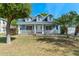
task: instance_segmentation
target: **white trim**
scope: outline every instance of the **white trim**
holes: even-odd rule
[[[42,25],[42,34],[44,34],[44,25]]]
[[[34,25],[34,34],[36,34],[36,25]]]
[[[21,32],[20,29],[20,25],[18,25],[18,34],[22,33]]]

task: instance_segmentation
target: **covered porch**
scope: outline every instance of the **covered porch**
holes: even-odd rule
[[[49,33],[52,29],[52,26],[51,25],[39,24],[30,24],[28,25],[18,25],[18,34],[45,34]]]

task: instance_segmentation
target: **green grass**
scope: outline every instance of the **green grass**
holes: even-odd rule
[[[22,56],[20,55],[25,56],[59,56],[63,55],[64,56],[77,55],[78,57],[79,53],[79,41],[72,40],[68,40],[71,38],[68,39],[63,37],[55,37],[48,39],[50,38],[46,38],[42,39],[44,38],[39,38],[35,36],[31,36],[30,34],[30,36],[24,35],[15,35],[17,36],[12,36],[12,43],[11,44],[7,44],[5,43],[6,41],[5,37],[3,38],[4,37],[0,37],[0,55],[7,55],[11,56],[9,55],[14,56]]]

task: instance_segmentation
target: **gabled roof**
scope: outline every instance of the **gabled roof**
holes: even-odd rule
[[[32,17],[26,18],[24,19],[26,20],[30,19],[30,21],[24,21],[27,22],[49,22],[50,21],[51,23],[51,19],[48,20],[48,17],[52,17],[50,18],[54,17],[50,14],[49,15],[42,17],[44,16],[38,15],[36,17]],[[40,18],[42,19],[37,20],[37,17]]]
[[[46,17],[42,20],[44,21],[48,21],[47,17]]]
[[[43,21],[48,21],[48,17],[52,17],[51,18],[54,16],[50,14],[44,18]]]

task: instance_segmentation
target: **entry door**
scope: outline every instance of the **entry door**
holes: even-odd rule
[[[42,33],[42,25],[37,25],[36,28],[36,32],[38,33]]]

